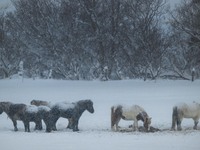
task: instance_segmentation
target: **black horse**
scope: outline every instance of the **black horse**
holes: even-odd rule
[[[25,128],[25,131],[30,132],[30,122],[35,122],[35,130],[41,130],[43,129],[42,125],[42,121],[43,119],[46,125],[47,123],[47,121],[49,116],[50,108],[45,106],[35,106],[29,105],[31,106],[26,106],[26,110],[25,111],[23,120]]]
[[[14,104],[10,102],[0,102],[0,114],[4,112],[5,112],[12,121],[14,126],[14,131],[18,131],[17,124],[17,120],[19,120],[23,122],[24,123],[25,131],[26,132],[30,132],[30,128],[29,123],[31,122],[35,122],[35,129],[38,130],[42,130],[42,119],[47,120],[46,118],[48,118],[49,114],[49,110],[51,110],[47,107],[48,108],[40,107],[33,106],[37,108],[34,108],[34,109],[29,106],[28,106],[24,104]]]
[[[56,128],[56,124],[57,120],[61,117],[70,119],[71,121],[71,122],[70,126],[67,127],[74,130],[72,131],[79,131],[78,127],[78,123],[81,116],[85,110],[89,111],[90,113],[94,113],[93,102],[90,100],[81,100],[75,103],[68,103],[62,102],[64,103],[58,103],[56,104],[51,108],[49,116],[47,125],[46,132],[51,132],[53,130],[57,130]]]
[[[41,100],[33,100],[29,103],[32,105],[39,106],[46,106],[50,108],[50,109],[56,105],[51,104],[51,102],[49,102]],[[68,123],[67,128],[71,129],[72,123],[72,121],[69,117],[68,119]],[[46,124],[48,123],[48,119],[47,118],[45,119],[44,117],[43,121],[44,120]]]

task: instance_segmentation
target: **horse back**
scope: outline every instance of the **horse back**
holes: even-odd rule
[[[178,110],[178,113],[183,115],[184,118],[199,118],[200,116],[200,105],[195,103],[189,104],[184,103],[180,103],[180,104],[176,106]]]
[[[141,107],[137,105],[134,105],[130,107],[122,107],[122,115],[124,116],[125,120],[136,120],[137,119],[137,115],[142,112],[145,112],[145,110]]]
[[[25,104],[12,104],[11,106],[10,104],[9,113],[8,111],[8,116],[12,118],[15,117],[15,119],[19,119],[23,116],[25,112],[26,106]]]

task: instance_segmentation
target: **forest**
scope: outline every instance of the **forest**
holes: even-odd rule
[[[165,0],[11,0],[15,10],[7,11],[5,7],[0,7],[0,79],[11,78],[17,74],[24,77],[31,78],[40,78],[45,79],[49,78],[71,80],[114,80],[133,79],[154,80],[160,78],[192,80],[200,78],[200,0],[184,0],[179,4],[175,8],[171,9]]]

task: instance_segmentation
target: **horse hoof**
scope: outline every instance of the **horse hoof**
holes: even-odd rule
[[[50,129],[46,129],[46,132],[49,133],[52,131]]]
[[[75,132],[79,131],[79,129],[73,129],[73,132]]]
[[[68,126],[68,127],[65,128],[69,129],[74,129],[72,127]]]
[[[175,131],[175,128],[171,128],[170,132],[171,131]]]
[[[179,128],[176,130],[181,131],[182,131],[182,128]]]

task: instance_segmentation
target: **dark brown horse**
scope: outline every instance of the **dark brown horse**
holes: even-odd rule
[[[5,112],[12,121],[14,126],[14,131],[18,131],[17,124],[17,120],[24,120],[24,114],[26,107],[26,105],[24,104],[14,104],[10,102],[0,102],[0,109],[4,111],[2,112]]]

